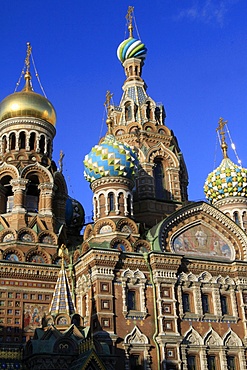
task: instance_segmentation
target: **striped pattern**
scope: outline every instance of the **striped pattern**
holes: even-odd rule
[[[49,313],[54,316],[60,313],[65,313],[69,315],[71,315],[76,312],[75,311],[75,307],[72,298],[69,284],[64,265],[63,263],[60,271],[54,292],[50,308]]]

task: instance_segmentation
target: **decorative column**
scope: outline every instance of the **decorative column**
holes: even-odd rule
[[[234,286],[230,286],[230,299],[232,306],[232,315],[236,317],[238,317],[238,312],[236,300],[235,288]]]
[[[51,183],[40,183],[38,187],[40,190],[40,200],[39,211],[41,214],[52,215],[52,204],[53,188],[53,184]]]
[[[212,295],[214,306],[214,314],[217,316],[222,316],[221,302],[220,299],[219,286],[214,286],[216,285],[212,284]]]
[[[14,205],[12,211],[14,213],[16,213],[20,211],[23,212],[25,212],[24,201],[25,203],[25,196],[26,186],[29,181],[28,179],[24,179],[20,178],[21,179],[12,179],[10,182],[14,195]]]
[[[222,369],[226,369],[228,368],[227,366],[227,362],[226,353],[224,349],[222,349],[222,351],[220,353],[220,364]]]
[[[203,315],[202,304],[201,293],[200,288],[200,284],[196,283],[194,283],[192,287],[192,291],[194,292],[193,297],[194,295],[194,301],[195,313],[199,315]]]

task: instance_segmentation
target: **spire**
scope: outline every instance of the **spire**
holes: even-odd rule
[[[129,37],[132,38],[133,38],[133,22],[132,24],[133,16],[134,8],[133,6],[129,6],[128,9],[126,17],[128,26],[129,33]]]
[[[223,119],[221,116],[218,123],[218,126],[216,130],[218,133],[218,130],[221,137],[220,142],[221,142],[221,146],[223,154],[223,159],[228,158],[227,151],[228,146],[227,145],[225,139],[225,131],[223,130],[225,125],[227,124],[227,121],[223,121]]]
[[[52,316],[54,316],[60,313],[65,313],[69,315],[71,315],[76,312],[75,311],[75,307],[72,298],[69,284],[65,268],[64,257],[66,253],[67,248],[63,243],[59,250],[59,257],[60,255],[62,260],[61,263],[61,267],[56,285],[53,296],[49,312]]]

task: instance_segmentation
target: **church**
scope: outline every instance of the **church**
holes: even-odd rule
[[[188,172],[178,141],[171,128],[167,126],[164,106],[148,95],[143,70],[147,49],[140,39],[134,37],[133,8],[129,7],[127,17],[129,37],[120,43],[116,53],[125,73],[122,98],[117,106],[112,103],[112,93],[107,91],[105,105],[107,114],[106,133],[84,158],[84,175],[92,190],[93,220],[86,224],[83,206],[70,196],[63,173],[63,152],[57,165],[52,158],[53,142],[56,132],[56,110],[45,96],[34,92],[32,85],[31,61],[32,49],[28,43],[23,75],[25,80],[21,90],[6,97],[0,102],[0,369],[143,370],[213,370],[218,369],[247,370],[247,234],[247,170],[229,160],[226,133],[227,122],[221,117],[216,125],[222,149],[222,160],[211,174],[205,174],[205,201],[196,202],[188,200]]]

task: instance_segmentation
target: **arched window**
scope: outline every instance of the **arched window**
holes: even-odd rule
[[[11,184],[10,183],[10,182],[12,178],[9,176],[4,176],[1,180],[0,191],[1,195],[0,200],[0,213],[11,212],[13,207],[14,197]]]
[[[49,157],[51,154],[51,143],[49,139],[47,142],[47,153]]]
[[[19,149],[25,149],[26,147],[26,136],[25,132],[21,132],[19,136]]]
[[[7,141],[6,136],[3,136],[2,141],[2,153],[5,153],[7,148]]]
[[[240,224],[239,215],[237,211],[235,211],[233,215],[234,219],[234,222],[239,225]]]
[[[128,195],[127,200],[127,209],[128,215],[131,215],[131,195]]]
[[[10,136],[9,141],[10,139],[10,150],[15,150],[16,142],[16,138],[14,133],[11,133]]]
[[[37,176],[35,175],[31,175],[29,178],[29,182],[27,186],[26,197],[26,207],[27,211],[34,212],[38,212],[39,204],[39,199],[40,191],[38,187],[39,185],[39,180]]]
[[[131,104],[129,103],[127,103],[125,107],[125,119],[126,121],[130,121],[132,118],[132,111]]]
[[[164,171],[162,161],[160,158],[155,158],[154,162],[154,166],[153,173],[155,185],[155,194],[156,198],[161,199],[168,199],[168,194],[165,188],[165,184]]]
[[[148,120],[150,119],[150,115],[151,111],[150,107],[150,103],[148,100],[146,110],[146,116]]]
[[[41,135],[39,142],[40,153],[44,154],[45,148],[45,139],[44,135]]]
[[[109,204],[109,212],[114,211],[114,195],[111,191],[111,194],[110,192],[108,196]]]
[[[34,132],[32,132],[30,136],[29,143],[30,150],[35,150],[36,148],[35,144],[36,136]]]

